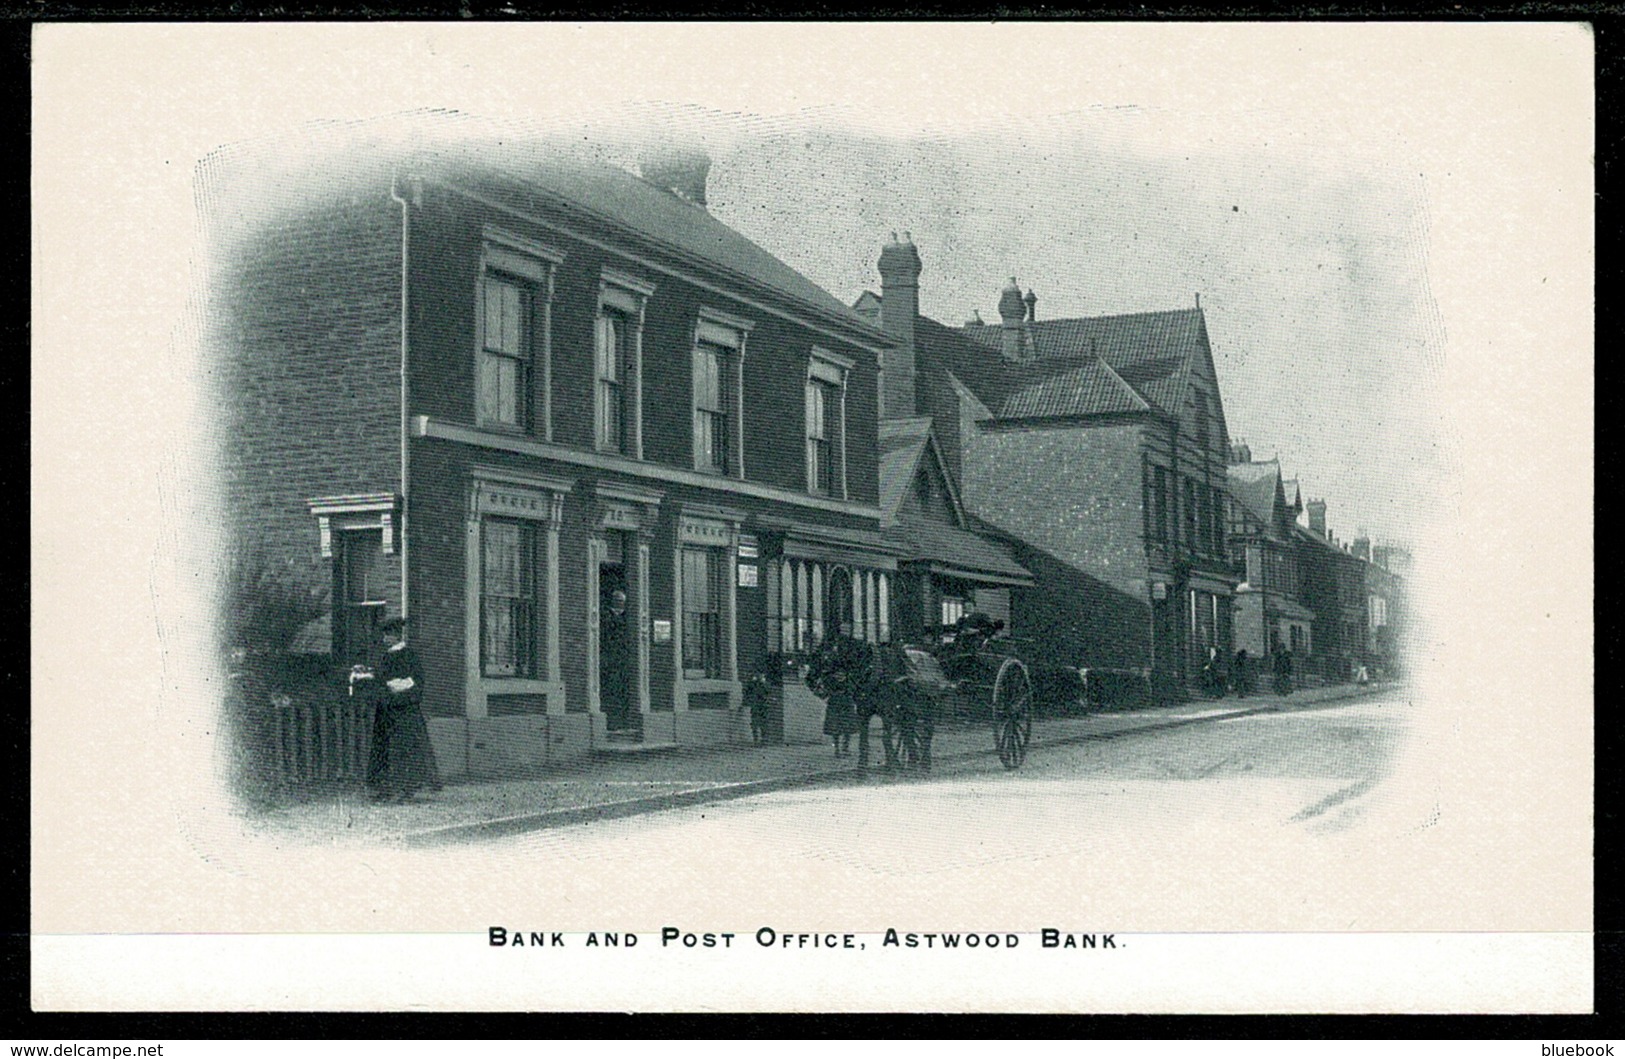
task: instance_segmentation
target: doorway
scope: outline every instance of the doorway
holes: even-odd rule
[[[605,534],[605,545],[598,572],[599,594],[599,649],[598,666],[600,706],[608,732],[636,733],[641,730],[641,714],[633,700],[633,668],[630,606],[624,534],[612,531]]]

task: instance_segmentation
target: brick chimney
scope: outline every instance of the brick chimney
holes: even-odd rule
[[[706,207],[706,187],[711,160],[705,151],[697,148],[668,145],[655,145],[645,150],[639,160],[639,172],[644,180],[670,192],[685,201],[702,208]]]
[[[1237,464],[1252,462],[1252,456],[1249,445],[1243,441],[1232,442],[1230,449],[1230,462]]]
[[[1323,539],[1329,539],[1326,524],[1327,503],[1322,499],[1312,499],[1307,502],[1306,508],[1308,515],[1310,532]]]
[[[888,418],[913,417],[918,411],[916,387],[915,332],[919,301],[918,281],[922,270],[922,262],[909,232],[905,231],[901,240],[893,233],[890,241],[883,248],[878,262],[882,285],[881,328],[897,342],[895,348],[886,352],[883,366],[884,374],[883,417]]]
[[[1369,538],[1363,534],[1352,541],[1352,553],[1358,558],[1369,561],[1371,558],[1371,543]]]
[[[1023,354],[1023,324],[1027,315],[1027,307],[1015,277],[1011,277],[1002,292],[998,306],[1002,321],[1002,350],[1005,358],[1012,361],[1021,359]]]

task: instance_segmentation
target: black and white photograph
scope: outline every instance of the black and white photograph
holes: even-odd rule
[[[32,1000],[35,1010],[1563,1014],[1592,1012],[1592,469],[1593,76],[1591,31],[1580,23],[47,24],[34,30]]]

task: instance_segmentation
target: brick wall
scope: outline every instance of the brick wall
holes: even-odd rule
[[[213,426],[227,539],[235,546],[248,545],[277,560],[291,560],[300,577],[317,586],[330,583],[330,564],[319,556],[317,525],[305,503],[316,496],[399,492],[400,215],[382,170],[341,169],[323,180],[273,180],[257,169],[267,159],[251,153],[214,155],[199,166],[200,201],[209,249],[206,356],[216,414]],[[399,603],[399,565],[385,561],[390,600]]]
[[[875,504],[878,494],[877,355],[590,244],[550,225],[531,222],[432,184],[412,222],[412,412],[464,424],[473,423],[475,306],[483,225],[494,224],[563,252],[565,261],[556,271],[551,315],[553,440],[585,451],[594,448],[594,330],[601,274],[605,267],[636,276],[656,286],[646,305],[643,339],[643,429],[645,460],[692,469],[691,355],[695,321],[703,305],[752,321],[744,363],[744,452],[747,478],[797,491],[805,490],[804,387],[810,350],[816,345],[855,360],[846,395],[849,498]],[[539,409],[542,398],[540,372],[533,372],[533,405]]]
[[[1020,428],[978,432],[965,447],[963,490],[966,505],[981,518],[1126,595],[1145,599],[1147,573],[1143,538],[1140,425],[1131,423],[1085,427]]]
[[[1035,585],[1013,592],[1012,625],[1034,639],[1033,660],[1057,665],[1136,669],[1149,664],[1150,612],[1147,597],[1141,485],[1141,426],[1133,424],[1003,430],[974,433],[964,447],[964,500],[973,512],[1017,539],[1016,559],[1034,575]]]

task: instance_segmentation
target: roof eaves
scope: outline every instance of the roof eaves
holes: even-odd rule
[[[609,227],[630,241],[648,246],[689,268],[723,277],[773,301],[792,303],[797,310],[824,323],[850,332],[868,343],[889,347],[895,345],[895,338],[843,305],[843,315],[713,259],[701,256],[633,226],[617,217],[583,203],[539,181],[529,180],[497,167],[489,167],[484,170],[488,177],[514,188],[545,195],[566,211],[577,213],[591,222]],[[777,260],[786,268],[795,271],[789,264],[714,217],[717,224]],[[448,174],[438,179],[449,186],[457,183],[456,175]],[[840,304],[831,294],[832,302]]]

